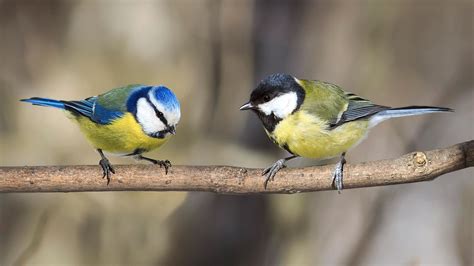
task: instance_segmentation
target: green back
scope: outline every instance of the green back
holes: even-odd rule
[[[126,105],[128,97],[131,91],[137,87],[143,85],[137,84],[133,84],[129,85],[123,87],[115,88],[101,95],[97,96],[97,103],[103,107],[110,110],[115,110],[125,112],[128,110]]]
[[[316,81],[306,80],[300,80],[302,84],[306,94],[305,99],[301,107],[301,109],[313,114],[324,120],[328,121],[332,121],[337,118],[340,112],[344,111],[347,107],[348,101],[344,92],[341,88],[333,84],[325,82],[314,80]]]
[[[306,93],[306,97],[301,109],[313,114],[326,121],[332,126],[336,126],[346,122],[368,117],[388,108],[384,106],[376,105],[371,102],[352,93],[346,92],[338,86],[330,83],[316,80],[300,80]]]

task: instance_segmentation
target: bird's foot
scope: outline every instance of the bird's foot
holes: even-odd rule
[[[262,174],[264,176],[266,176],[266,179],[264,183],[264,188],[266,189],[269,181],[274,181],[274,178],[277,172],[282,169],[286,167],[285,163],[286,161],[286,159],[281,159],[277,161],[276,161],[273,165],[265,169]]]
[[[170,161],[168,160],[153,160],[156,161],[152,163],[157,164],[161,167],[160,168],[164,167],[165,169],[165,174],[169,173],[168,172],[168,169],[172,167],[172,165]]]
[[[168,172],[168,169],[173,166],[169,160],[156,160],[151,158],[145,157],[141,155],[138,155],[134,157],[138,160],[145,160],[154,164],[156,164],[160,166],[160,168],[164,167],[165,169],[165,174],[169,173]]]
[[[332,184],[338,192],[340,194],[343,188],[343,171],[345,162],[344,156],[341,156],[341,160],[337,163],[334,171],[333,176]]]
[[[99,161],[99,165],[102,167],[103,173],[103,177],[101,178],[107,178],[107,186],[110,182],[111,173],[115,174],[115,171],[113,167],[110,163],[108,159],[104,158]]]

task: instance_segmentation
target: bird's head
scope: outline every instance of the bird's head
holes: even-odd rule
[[[136,108],[132,108],[136,119],[141,126],[144,132],[148,135],[155,138],[163,138],[170,134],[176,134],[176,126],[180,119],[181,114],[180,111],[180,104],[176,96],[171,90],[164,86],[151,86],[149,87],[143,87],[136,91],[134,95],[129,99],[135,102],[131,104]]]
[[[267,130],[272,131],[275,125],[280,121],[297,110],[298,110],[304,100],[305,94],[304,90],[293,76],[285,74],[272,74],[261,81],[258,85],[252,92],[250,97],[250,101],[241,106],[239,110],[252,110],[256,112],[264,124]]]

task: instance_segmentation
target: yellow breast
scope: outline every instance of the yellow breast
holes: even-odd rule
[[[327,124],[323,121],[314,116],[309,114],[305,111],[299,111],[289,116],[285,119],[278,123],[274,130],[269,136],[274,139],[277,144],[282,147],[286,145],[291,152],[302,157],[320,159],[336,157],[361,141],[366,135],[368,128],[368,121],[360,120],[346,123],[332,130],[327,130]]]
[[[150,137],[144,133],[141,127],[130,112],[125,114],[125,115],[109,124],[105,125],[101,125],[93,122],[88,118],[81,116],[72,118],[78,123],[81,130],[94,147],[111,153],[122,154],[130,154],[139,149],[145,152],[158,148],[166,142],[169,137],[162,139],[154,138]]]

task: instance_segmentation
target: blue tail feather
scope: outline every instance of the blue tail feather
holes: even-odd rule
[[[95,100],[94,97],[81,101],[67,101],[57,100],[45,98],[33,97],[34,98],[24,99],[20,100],[20,101],[32,103],[34,105],[49,107],[52,107],[69,111],[75,114],[83,115],[84,116],[93,119],[93,104]]]
[[[65,109],[65,107],[64,103],[58,100],[50,99],[46,98],[32,97],[34,98],[24,99],[19,100],[23,102],[28,102],[33,104],[34,105],[49,107],[52,107],[61,109]]]

